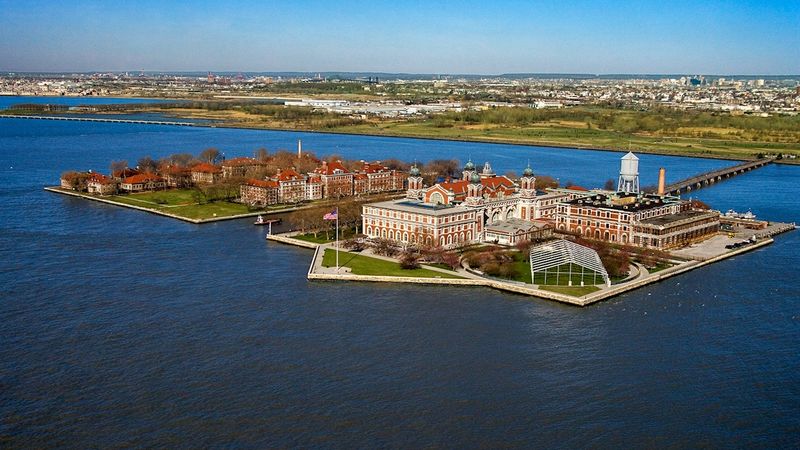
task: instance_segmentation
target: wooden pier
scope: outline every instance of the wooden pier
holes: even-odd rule
[[[706,172],[680,181],[666,186],[664,192],[668,195],[677,195],[704,187],[734,176],[765,166],[773,162],[774,158],[766,158],[757,160],[744,162],[730,167]]]

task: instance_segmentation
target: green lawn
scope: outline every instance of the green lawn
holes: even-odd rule
[[[309,233],[293,236],[293,238],[304,241],[319,244],[329,243],[335,241],[335,230],[330,230],[326,236],[326,232],[318,232],[315,237],[314,233]],[[356,228],[343,228],[339,230],[339,239],[340,241],[348,239],[356,234]]]
[[[573,286],[579,287],[582,280],[586,285],[601,284],[605,281],[599,273],[596,278],[592,278],[595,272],[588,270],[584,270],[583,277],[581,275],[581,266],[566,264],[548,270],[547,277],[542,273],[537,273],[532,282],[543,287],[544,285],[551,286],[568,286],[568,282],[571,280]],[[571,277],[569,275],[570,265],[573,273]],[[556,276],[556,269],[562,272]],[[530,276],[530,267],[529,274]]]
[[[595,292],[599,290],[599,288],[595,286],[571,286],[573,287],[565,286],[539,286],[540,289],[571,296],[578,297],[586,295]]]
[[[148,208],[192,219],[206,219],[218,217],[224,217],[254,212],[259,210],[252,210],[247,206],[242,204],[224,201],[219,201],[199,204],[192,189],[171,189],[169,190],[110,196],[105,198],[117,202],[130,205]]]
[[[402,269],[399,263],[341,251],[339,255],[339,265],[350,268],[352,274],[361,275],[393,276],[404,277],[437,278],[463,278],[456,275],[433,271],[428,269],[414,269],[410,270]],[[336,267],[336,252],[332,249],[326,249],[323,258],[323,267]]]

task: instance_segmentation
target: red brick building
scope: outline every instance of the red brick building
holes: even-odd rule
[[[266,206],[278,203],[278,194],[279,186],[277,181],[249,179],[240,185],[240,202],[252,206]]]

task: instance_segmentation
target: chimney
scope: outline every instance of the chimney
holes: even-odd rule
[[[299,138],[298,141],[298,158],[302,158],[302,142]]]
[[[659,169],[658,188],[658,195],[664,196],[665,192],[665,167],[664,169],[663,167]]]

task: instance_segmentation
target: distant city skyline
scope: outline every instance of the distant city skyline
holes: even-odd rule
[[[686,74],[795,75],[800,73],[800,1],[730,1],[614,2],[584,1],[507,2],[487,4],[480,2],[306,2],[168,2],[146,1],[126,3],[116,1],[24,2],[0,0],[0,71],[33,72],[152,71],[180,72],[363,72],[469,74],[552,73],[589,74]]]

